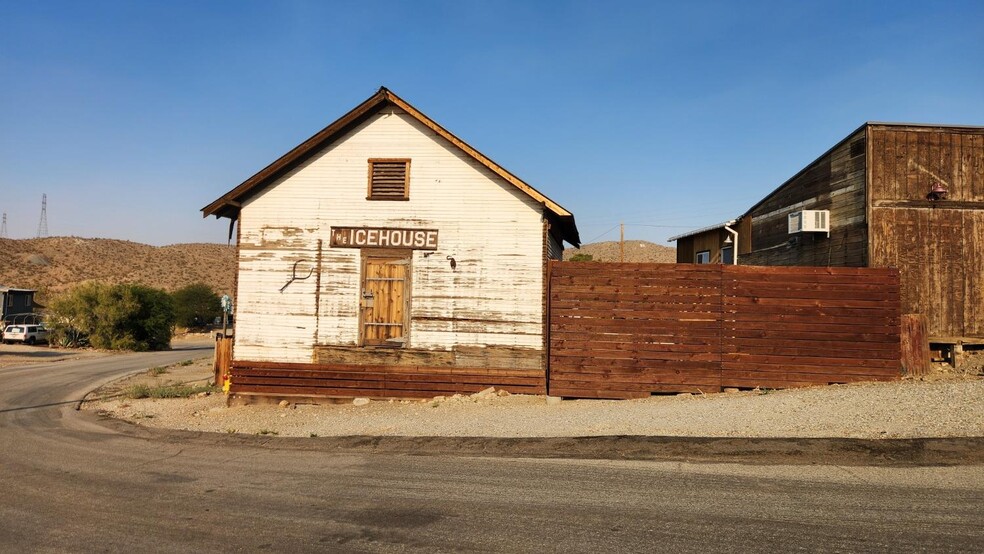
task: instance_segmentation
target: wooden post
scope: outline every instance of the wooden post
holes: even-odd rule
[[[624,223],[620,223],[620,262],[624,264]]]
[[[902,314],[901,319],[901,364],[906,374],[913,377],[919,377],[927,375],[930,370],[930,357],[926,318],[923,314]]]
[[[232,338],[221,335],[216,337],[213,362],[214,378],[215,385],[219,388],[223,386],[231,369],[232,353]]]
[[[215,386],[220,387],[222,386],[222,374],[221,351],[221,341],[224,334],[217,334],[215,338],[215,345],[213,351],[213,362],[214,382]]]

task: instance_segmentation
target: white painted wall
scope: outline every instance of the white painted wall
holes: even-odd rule
[[[439,229],[438,251],[426,258],[423,251],[413,252],[410,348],[449,349],[455,345],[505,345],[542,349],[542,279],[543,227],[542,206],[406,114],[392,108],[374,116],[249,201],[242,207],[235,356],[238,360],[312,362],[314,344],[357,345],[360,284],[360,250],[329,247],[330,227],[362,226]],[[366,201],[369,158],[411,158],[409,201]],[[315,307],[316,277],[294,282],[282,293],[277,291],[290,279],[292,263],[301,258],[315,262],[318,238],[323,241],[320,310]],[[456,258],[457,270],[452,273],[447,255]]]

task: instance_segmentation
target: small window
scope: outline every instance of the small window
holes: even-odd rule
[[[730,265],[734,263],[734,250],[733,246],[722,247],[721,253],[722,263],[725,264]]]
[[[369,159],[369,187],[368,200],[409,200],[409,159]]]
[[[697,252],[696,256],[695,263],[700,264],[706,264],[710,262],[710,251],[707,250],[703,251]]]

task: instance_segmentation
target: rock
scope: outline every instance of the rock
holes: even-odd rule
[[[354,398],[352,402],[353,406],[361,406],[369,404],[372,401],[368,398],[362,397],[358,398]]]
[[[739,391],[739,389],[734,387],[728,387],[724,388],[724,390],[725,393],[738,393]]]
[[[494,387],[489,387],[478,392],[471,395],[474,398],[489,398],[495,395],[496,391]]]
[[[290,406],[290,402],[286,400],[281,400],[278,405],[281,408],[286,408]]]
[[[546,404],[549,405],[557,405],[561,404],[562,400],[563,400],[562,397],[554,396],[547,396],[546,399]]]
[[[504,390],[499,390],[498,389],[497,394],[499,397],[506,397],[511,395],[508,391]]]

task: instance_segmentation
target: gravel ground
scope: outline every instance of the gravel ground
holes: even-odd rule
[[[811,437],[900,438],[984,436],[984,378],[952,375],[924,381],[907,380],[893,383],[867,383],[778,391],[749,391],[701,395],[655,396],[647,399],[622,401],[570,400],[549,404],[544,396],[512,395],[491,392],[421,401],[378,401],[350,404],[322,405],[293,404],[288,406],[266,405],[226,407],[226,396],[220,393],[183,399],[128,399],[121,396],[132,384],[205,383],[209,379],[210,359],[168,369],[166,373],[137,375],[94,392],[85,409],[98,410],[143,426],[201,431],[289,436],[349,436],[354,435],[496,437],[557,437],[618,435],[699,436],[722,437]]]

